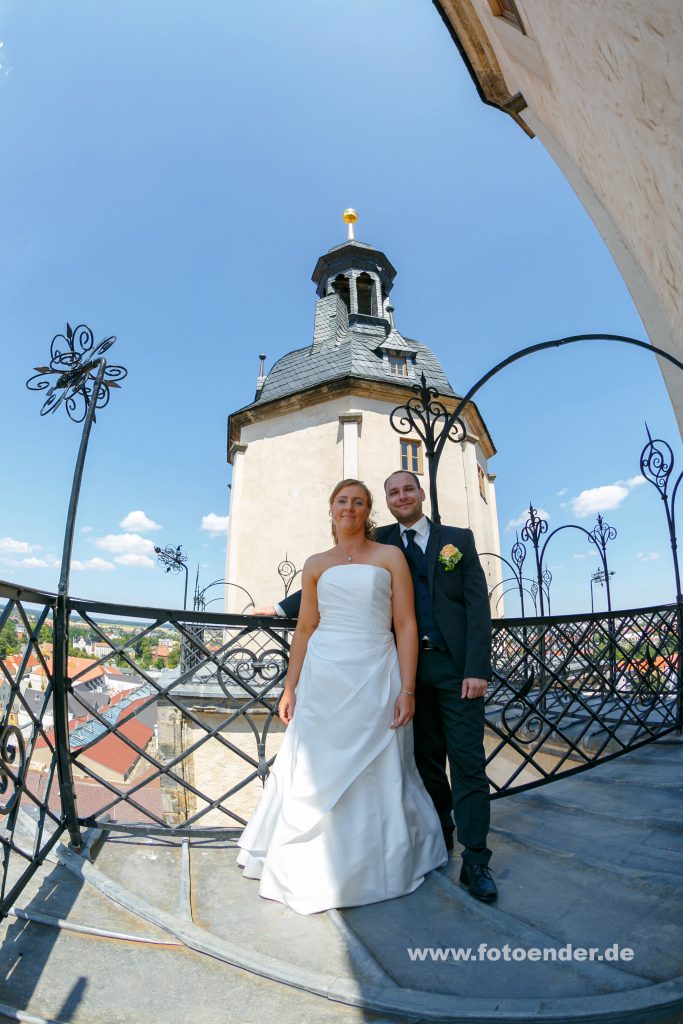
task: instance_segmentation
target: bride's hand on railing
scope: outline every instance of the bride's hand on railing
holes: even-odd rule
[[[284,690],[278,705],[278,716],[285,726],[289,724],[294,713],[296,701],[295,689],[285,686]]]
[[[412,720],[415,710],[415,698],[413,693],[408,693],[405,691],[401,691],[394,705],[394,711],[393,720],[390,728],[394,729],[405,725]]]

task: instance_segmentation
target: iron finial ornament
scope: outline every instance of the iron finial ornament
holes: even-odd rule
[[[342,221],[348,225],[348,241],[355,240],[354,229],[354,224],[359,220],[358,213],[352,208],[347,208],[342,215]]]
[[[158,563],[164,568],[166,573],[170,572],[174,574],[184,571],[185,575],[184,602],[182,607],[185,609],[187,605],[188,573],[187,563],[188,557],[180,545],[174,548],[171,544],[165,547],[155,546],[154,550],[157,555]]]
[[[74,328],[67,322],[65,333],[54,335],[51,345],[49,366],[34,367],[37,373],[26,382],[27,389],[46,392],[46,398],[41,410],[41,415],[56,411],[63,404],[68,415],[74,422],[83,422],[95,393],[95,385],[102,358],[116,340],[115,336],[108,337],[95,346],[93,330],[84,323]],[[107,366],[94,399],[95,408],[102,408],[108,404],[110,397],[110,388],[120,386],[118,382],[127,376],[127,370],[120,366]]]
[[[677,608],[683,632],[683,597],[678,556],[678,543],[676,523],[676,501],[680,484],[683,477],[683,470],[674,478],[675,459],[672,447],[662,438],[653,438],[646,422],[645,424],[648,441],[641,453],[640,460],[641,474],[656,488],[664,505],[675,572]],[[683,673],[683,658],[680,666]],[[674,488],[669,490],[671,482]],[[683,717],[683,708],[680,715]]]
[[[165,567],[166,573],[170,572],[177,573],[183,570],[187,561],[187,556],[180,545],[175,548],[171,545],[168,545],[163,549],[156,545],[154,549],[160,564]]]
[[[436,470],[441,452],[447,440],[454,442],[461,442],[468,436],[465,424],[461,417],[453,419],[440,398],[440,392],[428,383],[423,371],[419,383],[410,387],[414,393],[404,405],[394,408],[390,415],[390,424],[395,432],[402,435],[417,434],[423,442],[429,467],[431,517],[435,522],[440,523],[436,485]]]
[[[291,586],[295,578],[300,574],[301,570],[297,570],[295,565],[289,560],[287,554],[285,554],[285,559],[279,563],[277,570],[284,586],[285,596],[287,598]]]

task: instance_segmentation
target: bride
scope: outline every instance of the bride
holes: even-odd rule
[[[336,485],[329,499],[334,547],[310,557],[303,567],[301,608],[291,646],[288,671],[277,713],[287,729],[257,808],[239,840],[237,862],[246,877],[260,879],[259,895],[285,904],[302,914],[387,900],[414,891],[423,881],[426,873],[446,863],[447,854],[439,818],[414,765],[411,721],[415,704],[414,691],[418,645],[412,581],[405,557],[398,547],[373,542],[372,497],[364,482],[346,479]]]

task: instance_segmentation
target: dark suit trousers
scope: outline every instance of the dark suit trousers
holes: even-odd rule
[[[461,698],[462,676],[458,673],[449,652],[419,650],[416,689],[416,708],[413,723],[416,764],[425,786],[435,806],[444,830],[453,831],[452,809],[459,841],[465,848],[461,856],[467,864],[487,864],[491,856],[487,841],[490,819],[490,794],[485,769],[484,734],[484,698]],[[451,786],[446,773],[447,759],[450,768]]]

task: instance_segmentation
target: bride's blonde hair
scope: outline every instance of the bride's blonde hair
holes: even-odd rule
[[[329,513],[331,517],[332,506],[337,495],[345,488],[352,485],[358,486],[364,492],[368,506],[369,513],[365,523],[365,535],[366,539],[372,539],[377,525],[371,515],[373,506],[373,496],[366,484],[360,480],[352,478],[347,478],[337,483],[333,489],[329,497]],[[331,531],[335,544],[338,542],[336,527],[333,519],[331,525]]]

